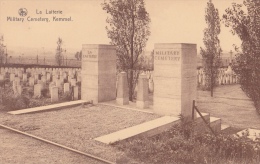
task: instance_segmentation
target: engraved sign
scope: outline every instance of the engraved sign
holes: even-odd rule
[[[93,53],[90,49],[89,51],[88,49],[87,54],[83,54],[82,57],[83,58],[97,58],[97,56],[98,55],[94,54]]]
[[[180,61],[180,53],[179,51],[169,50],[165,51],[166,50],[162,51],[155,51],[154,60],[158,60],[173,61]]]

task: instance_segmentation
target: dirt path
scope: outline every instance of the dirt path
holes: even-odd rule
[[[210,97],[210,91],[204,91],[198,90],[197,99],[197,105],[200,111],[208,113],[212,116],[221,118],[223,123],[227,124],[236,128],[255,128],[260,129],[260,116],[255,109],[253,103],[245,94],[241,89],[239,85],[226,85],[217,87],[214,91],[214,96]]]

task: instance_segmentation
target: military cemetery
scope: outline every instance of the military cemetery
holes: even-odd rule
[[[0,163],[8,164],[21,163],[81,163],[94,164],[98,163],[115,164],[167,164],[173,163],[188,164],[249,163],[256,164],[260,162],[260,108],[259,33],[260,3],[256,0],[239,0],[235,4],[232,0],[222,1],[207,0],[179,2],[172,1],[127,0],[99,0],[79,2],[69,1],[44,3],[40,1],[35,2],[38,7],[24,0],[24,7],[16,7],[18,2],[0,2],[0,143]]]

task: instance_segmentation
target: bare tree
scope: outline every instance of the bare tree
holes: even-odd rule
[[[63,51],[62,46],[63,42],[61,38],[59,37],[57,42],[57,46],[55,58],[58,65],[61,66],[63,61]]]
[[[75,57],[78,61],[81,61],[82,57],[82,51],[78,51],[80,52],[76,52]]]
[[[4,63],[5,56],[6,54],[5,55],[5,50],[6,46],[4,44],[4,37],[2,36],[0,36],[0,64]]]

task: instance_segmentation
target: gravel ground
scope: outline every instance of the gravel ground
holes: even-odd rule
[[[96,161],[82,155],[77,154],[49,144],[24,136],[20,134],[9,131],[10,130],[0,129],[0,164],[14,164],[18,163],[35,164],[57,164],[62,163],[71,164],[80,163],[99,164],[103,164],[103,163]]]
[[[161,117],[157,115],[150,114],[124,109],[99,105],[85,108],[83,108],[80,106],[72,108],[65,109],[47,112],[36,113],[32,114],[15,115],[11,115],[6,113],[0,113],[0,123],[14,128],[40,137],[84,152],[92,154],[111,161],[115,161],[117,157],[120,152],[113,147],[99,142],[92,139],[97,137],[145,122],[151,120]]]
[[[214,93],[212,98],[209,91],[204,91],[198,90],[197,96],[197,103],[198,109],[202,112],[210,113],[211,116],[218,117],[222,119],[222,123],[226,124],[238,129],[253,128],[260,129],[260,116],[257,112],[254,106],[252,101],[248,98],[242,90],[241,91],[240,85],[223,85],[215,88]]]

